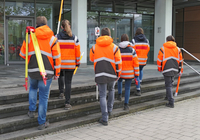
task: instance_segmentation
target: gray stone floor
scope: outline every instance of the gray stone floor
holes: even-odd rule
[[[109,120],[108,126],[103,126],[97,122],[92,124],[86,125],[76,128],[63,130],[63,131],[56,132],[30,139],[41,140],[200,140],[200,97],[191,99],[175,103],[175,108],[168,108],[163,106],[124,116],[116,118]]]

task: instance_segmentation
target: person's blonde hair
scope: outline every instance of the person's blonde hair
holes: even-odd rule
[[[72,32],[70,26],[70,22],[69,21],[65,19],[66,20],[62,20],[62,26],[66,32],[68,36],[72,37]]]
[[[38,16],[36,19],[36,23],[37,25],[41,25],[42,24],[47,25],[47,20],[45,16]]]

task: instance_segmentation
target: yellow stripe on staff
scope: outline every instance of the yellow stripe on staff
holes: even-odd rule
[[[57,35],[59,33],[59,29],[60,25],[61,17],[63,4],[63,0],[61,0],[60,10],[59,17],[57,30]]]
[[[23,85],[25,88],[27,92],[28,84],[28,31],[26,31],[26,51],[25,64],[25,85]]]
[[[41,76],[42,75],[45,86],[46,84],[46,77],[45,79],[46,74],[43,61],[40,49],[39,50],[39,46],[35,33],[29,32],[31,33],[31,37],[33,42],[33,44],[35,51],[36,56],[38,65],[40,72]]]
[[[26,34],[26,57],[25,64],[26,62],[25,67],[25,77],[28,77],[28,31]]]
[[[74,76],[77,70],[78,66],[77,65],[74,71]],[[81,60],[84,54],[84,51],[81,55],[80,60]]]

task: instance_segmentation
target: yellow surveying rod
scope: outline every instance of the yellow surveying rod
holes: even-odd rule
[[[61,0],[60,10],[59,17],[57,30],[57,35],[59,33],[59,29],[60,25],[61,17],[63,4],[63,0]]]
[[[46,85],[46,76],[45,78],[46,74],[43,61],[41,53],[37,39],[35,34],[35,30],[34,27],[32,27],[28,26],[29,30],[30,30],[30,34],[32,39],[35,52],[38,65],[40,73],[43,79],[44,84]]]
[[[28,84],[28,31],[26,28],[26,52],[25,65],[25,85],[23,85],[25,88],[27,92]]]
[[[77,70],[78,66],[77,65],[74,71],[74,76]],[[84,51],[81,55],[80,60],[81,60],[84,54]]]

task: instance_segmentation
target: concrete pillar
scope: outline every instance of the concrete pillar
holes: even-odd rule
[[[87,64],[87,0],[72,0],[71,9],[72,9],[71,14],[72,20],[71,24],[72,28],[72,33],[76,35],[80,41],[81,53],[84,52],[83,58],[82,58],[81,62],[81,66],[86,66]]]
[[[162,44],[166,42],[166,38],[168,35],[172,35],[172,7],[173,1],[171,0],[155,0],[155,16],[154,35],[154,61],[157,61],[157,57],[159,49],[164,45]]]

